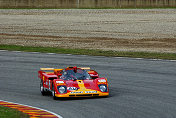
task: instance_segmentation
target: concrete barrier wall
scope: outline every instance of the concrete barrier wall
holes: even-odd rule
[[[156,7],[176,7],[176,0],[0,0],[0,8],[139,8]]]

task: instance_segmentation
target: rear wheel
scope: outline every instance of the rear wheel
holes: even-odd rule
[[[41,93],[43,96],[46,95],[47,92],[45,90],[43,86],[43,81],[41,79],[40,85],[40,89]]]

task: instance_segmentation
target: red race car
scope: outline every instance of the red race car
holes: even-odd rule
[[[88,67],[68,67],[64,69],[45,68],[41,68],[38,72],[38,76],[41,80],[40,86],[40,90],[42,94],[42,95],[46,95],[49,91],[52,92],[53,99],[55,99],[61,97],[87,97],[104,96],[108,96],[109,94],[108,83],[106,78],[102,77],[100,78],[97,72],[93,70],[89,70],[91,69]]]

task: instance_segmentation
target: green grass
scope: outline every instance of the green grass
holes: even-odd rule
[[[0,50],[18,51],[30,52],[34,52],[51,53],[67,54],[82,55],[100,56],[115,57],[124,57],[141,58],[159,59],[161,59],[176,60],[176,54],[174,53],[163,53],[145,52],[135,52],[117,51],[104,51],[100,50],[82,49],[68,49],[62,48],[44,47],[39,47],[25,46],[7,45],[0,45]]]
[[[21,112],[15,109],[10,108],[6,107],[0,106],[0,118],[29,118],[29,116],[28,115]]]

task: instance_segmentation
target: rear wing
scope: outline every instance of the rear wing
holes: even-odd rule
[[[88,67],[77,67],[82,69],[85,70],[90,70],[92,68]]]
[[[58,72],[63,70],[64,69],[60,69],[50,68],[40,68],[40,71],[38,72],[43,73],[41,72],[48,73],[53,73],[57,74]]]
[[[58,71],[62,71],[64,69],[60,69],[50,68],[40,68],[40,71],[45,72],[52,72],[56,73]]]
[[[41,78],[42,78],[44,74],[51,75],[55,75],[53,74],[57,75],[60,71],[64,70],[62,69],[48,68],[40,68],[40,70],[38,72],[38,77]]]
[[[54,68],[40,68],[40,70],[45,71],[50,70],[54,70]]]
[[[40,70],[38,72],[42,74],[43,73],[54,73],[54,68],[40,68]]]

